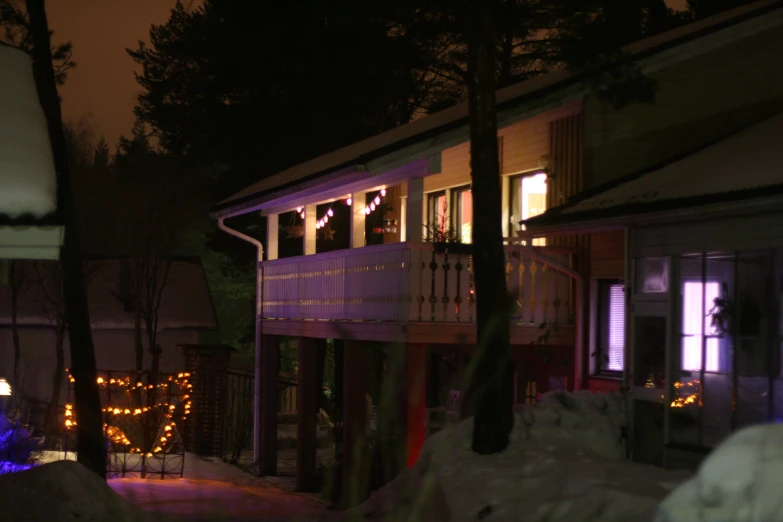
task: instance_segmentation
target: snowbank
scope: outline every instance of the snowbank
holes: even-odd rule
[[[783,473],[783,424],[751,426],[735,433],[714,450],[701,465],[697,474],[674,491],[661,505],[657,522],[688,522],[696,520],[707,522],[729,521],[734,522],[770,522],[783,521],[783,488],[779,480]]]
[[[688,476],[682,472],[672,472],[624,461],[620,435],[623,417],[620,397],[616,394],[605,394],[552,392],[544,395],[538,404],[521,406],[515,410],[515,425],[508,450],[496,455],[481,456],[471,452],[472,418],[433,436],[426,443],[419,463],[376,494],[361,508],[367,515],[381,520],[393,506],[407,506],[408,514],[399,520],[505,521],[636,521],[653,520],[660,500]]]
[[[75,522],[140,522],[148,520],[148,516],[139,511],[129,502],[113,491],[104,481],[81,465],[72,461],[61,461],[38,466],[28,470],[0,476],[0,504],[2,511],[0,518],[4,522]]]
[[[40,106],[30,58],[19,49],[0,44],[0,188],[0,213],[16,217],[26,214],[41,217],[56,210],[56,182],[54,165],[45,116]]]

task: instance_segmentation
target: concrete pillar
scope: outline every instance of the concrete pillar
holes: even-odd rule
[[[277,336],[265,335],[262,337],[261,384],[262,389],[261,404],[261,437],[260,460],[260,471],[262,475],[277,475],[278,403],[279,338]]]
[[[343,416],[342,474],[343,504],[347,507],[353,506],[364,500],[368,492],[369,480],[369,464],[366,452],[367,447],[366,432],[366,347],[364,343],[355,341],[345,341],[344,365]]]
[[[267,260],[274,260],[278,259],[279,220],[279,214],[272,214],[267,216],[267,239],[266,248]]]
[[[318,351],[317,339],[312,338],[300,337],[298,344],[297,405],[297,443],[296,482],[298,491],[313,491],[315,484],[315,480],[317,464],[317,425],[316,421],[318,397],[317,359]]]
[[[317,231],[316,226],[317,218],[316,205],[307,205],[305,208],[305,216],[303,226],[303,249],[304,255],[311,255],[316,253],[316,233]]]
[[[424,191],[423,178],[411,178],[408,180],[406,210],[406,241],[415,242],[419,242],[423,241],[424,229],[423,216],[424,212]]]
[[[352,202],[351,209],[351,221],[350,225],[351,243],[351,248],[359,248],[364,247],[366,243],[365,236],[365,230],[366,216],[364,212],[366,197],[366,192],[356,192],[351,195]]]
[[[407,433],[407,451],[406,464],[409,469],[418,461],[426,436],[425,430],[427,385],[426,381],[427,363],[427,344],[407,343],[406,348],[406,373],[407,407],[406,429]]]

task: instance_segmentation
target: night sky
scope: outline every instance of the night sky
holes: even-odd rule
[[[104,135],[112,148],[121,134],[129,134],[133,117],[132,113],[138,88],[133,75],[135,65],[124,49],[135,46],[138,40],[148,40],[150,24],[165,22],[176,0],[48,0],[46,4],[51,28],[55,31],[55,41],[71,41],[74,45],[74,58],[78,67],[70,72],[67,82],[62,89],[64,120],[74,122],[87,117],[98,136]],[[676,9],[684,8],[686,0],[666,0],[668,5]]]

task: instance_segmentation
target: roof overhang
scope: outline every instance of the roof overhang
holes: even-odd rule
[[[60,257],[60,248],[63,244],[64,228],[61,224],[50,226],[0,226],[0,259],[56,260]]]
[[[749,196],[744,199],[737,199],[737,195],[732,194],[723,201],[711,203],[704,201],[700,204],[690,204],[686,202],[672,201],[670,207],[655,209],[651,207],[624,210],[601,214],[579,213],[559,215],[553,219],[539,221],[533,224],[525,224],[527,230],[521,231],[519,236],[530,238],[595,233],[625,229],[713,219],[720,217],[737,217],[750,214],[760,214],[770,212],[779,212],[783,205],[783,185],[763,189],[764,197],[758,193],[756,197]]]

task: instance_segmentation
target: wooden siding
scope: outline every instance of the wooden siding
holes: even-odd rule
[[[624,235],[623,231],[614,231],[604,233],[592,234],[590,238],[590,276],[593,278],[616,279],[624,279]]]
[[[551,155],[550,130],[550,122],[580,114],[582,107],[580,103],[552,110],[498,130],[501,171],[502,176],[537,169],[540,156]],[[465,185],[471,183],[470,168],[470,143],[466,142],[457,146],[444,150],[442,154],[442,166],[441,173],[429,176],[424,179],[424,191],[429,192]]]
[[[770,66],[770,57],[783,55],[783,28],[777,27],[665,68],[648,75],[656,82],[655,100],[652,104],[634,103],[618,111],[591,94],[585,101],[585,188],[590,188],[705,145],[748,126],[783,109],[783,67]]]

